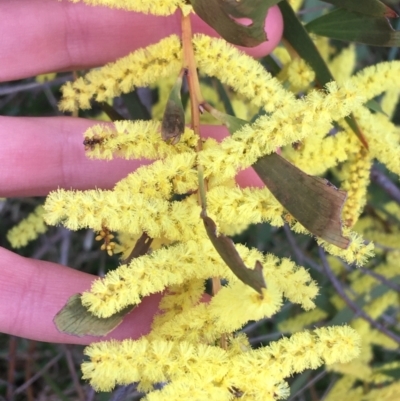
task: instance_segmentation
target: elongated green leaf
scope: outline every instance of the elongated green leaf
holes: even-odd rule
[[[236,249],[232,240],[223,234],[217,235],[217,230],[215,222],[202,211],[201,215],[207,234],[218,253],[227,265],[238,278],[244,283],[248,285],[256,291],[262,294],[262,288],[266,288],[266,284],[262,272],[262,267],[261,262],[257,261],[254,269],[247,268]]]
[[[400,31],[395,31],[391,26],[387,19],[383,17],[376,17],[364,15],[346,10],[347,9],[340,8],[318,18],[307,24],[306,28],[309,32],[339,40],[362,43],[375,46],[381,46],[385,47],[400,46]]]
[[[396,12],[378,0],[321,0],[334,5],[338,7],[344,8],[350,11],[358,12],[362,14],[367,15],[378,17],[395,18],[398,16]]]
[[[296,51],[312,68],[316,74],[316,78],[320,86],[322,87],[334,79],[329,69],[309,35],[307,31],[297,17],[292,8],[286,1],[282,1],[278,5],[282,13],[284,21],[284,37]],[[368,144],[363,134],[357,124],[353,115],[346,117],[346,121],[363,145],[368,149]]]
[[[181,92],[183,77],[183,72],[178,77],[170,93],[164,113],[162,123],[161,129],[161,133],[163,140],[169,142],[173,145],[179,142],[180,138],[184,131],[185,127],[185,114],[182,103],[181,96]]]
[[[261,158],[252,166],[268,188],[276,198],[308,231],[330,243],[344,249],[348,247],[350,240],[342,235],[341,213],[347,194],[345,191],[339,190],[326,180],[319,177],[311,176],[302,171],[277,154],[271,154]]]
[[[224,86],[217,78],[213,78],[213,83],[216,90],[219,96],[219,97],[223,104],[226,112],[229,115],[235,116],[235,112],[232,105],[231,100],[229,97],[227,92]]]
[[[376,101],[377,100],[371,99],[364,104],[364,106],[375,112],[383,114],[387,116],[387,115],[383,110],[381,104]]]
[[[297,17],[292,8],[287,1],[281,1],[278,5],[282,13],[284,21],[284,37],[301,57],[308,63],[315,72],[317,81],[318,81],[321,87],[334,79],[329,69],[303,25]]]
[[[352,113],[350,116],[346,116],[345,119],[345,120],[349,126],[356,135],[360,141],[367,150],[369,149],[369,146],[367,141],[360,129],[358,125],[357,121],[354,117]]]
[[[58,312],[54,319],[54,322],[58,330],[62,332],[80,337],[85,335],[100,336],[104,336],[113,330],[122,322],[124,317],[133,310],[136,306],[130,306],[110,317],[102,319],[95,316],[86,309],[82,304],[80,294],[75,294],[68,300],[66,305]]]
[[[279,2],[279,0],[191,0],[190,1],[197,15],[213,28],[226,40],[231,43],[242,46],[250,47],[254,47],[267,40],[264,26],[268,9]],[[251,24],[246,26],[236,21],[234,19],[246,18],[251,20]]]
[[[207,110],[216,120],[217,120],[221,122],[226,126],[228,130],[231,135],[241,128],[245,125],[249,124],[248,122],[237,117],[235,117],[231,115],[223,113],[216,109],[208,105]]]

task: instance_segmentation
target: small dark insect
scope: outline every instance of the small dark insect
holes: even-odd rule
[[[300,141],[297,141],[293,143],[292,144],[293,149],[297,151],[302,149],[303,145],[304,144]]]
[[[234,395],[234,397],[238,398],[242,397],[244,393],[239,389],[233,386],[230,388],[229,389],[230,393]]]
[[[83,142],[83,144],[85,147],[85,151],[92,150],[94,149],[95,145],[97,145],[101,144],[103,139],[96,135],[91,138],[85,138]]]
[[[183,108],[173,102],[169,100],[166,107],[162,122],[162,126],[161,131],[162,139],[172,145],[176,145],[179,141],[181,136],[184,132],[185,128],[185,118]]]

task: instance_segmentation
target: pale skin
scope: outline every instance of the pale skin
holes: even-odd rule
[[[4,82],[29,77],[48,72],[82,69],[105,64],[138,48],[153,43],[170,34],[180,32],[179,14],[169,17],[156,17],[133,13],[54,0],[2,0],[0,4],[0,12],[2,16],[0,50],[0,82]],[[93,125],[93,121],[73,117],[32,118],[0,116],[0,147],[2,166],[0,170],[0,197],[42,196],[59,187],[80,189],[101,188],[112,188],[116,182],[141,165],[138,161],[115,160],[111,162],[86,160],[82,143],[82,135],[86,128]],[[63,306],[71,295],[88,289],[95,276],[53,263],[25,258],[0,247],[0,332],[40,341],[76,344],[87,344],[97,339],[89,336],[78,338],[58,332],[53,323],[54,316]],[[148,332],[161,296],[157,294],[144,299],[140,306],[127,316],[122,324],[106,338],[138,338]],[[268,14],[266,27],[269,41],[255,48],[245,51],[254,56],[259,56],[269,53],[278,42],[282,32],[282,20],[279,11],[275,8]],[[243,186],[261,186],[260,179],[250,170],[240,173],[236,181]],[[202,135],[222,138],[228,134],[223,128],[202,127]],[[216,34],[195,16],[192,20],[194,32]]]

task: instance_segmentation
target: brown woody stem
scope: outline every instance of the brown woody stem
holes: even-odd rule
[[[182,14],[182,32],[183,54],[183,67],[187,72],[187,77],[189,89],[191,112],[191,125],[194,132],[198,137],[197,152],[202,151],[202,139],[200,133],[200,107],[204,102],[201,92],[200,87],[196,64],[194,56],[194,51],[192,41],[192,30],[190,16]],[[204,170],[202,165],[198,163],[197,167],[198,171],[199,189],[199,203],[202,209],[203,213],[206,213],[206,200],[207,184],[204,178]],[[217,276],[212,279],[212,292],[214,296],[220,289],[221,285],[220,280]],[[224,334],[221,338],[221,347],[226,348],[226,337]]]
[[[192,31],[190,17],[191,16],[182,14],[182,29],[183,55],[183,67],[187,72],[187,77],[189,89],[191,112],[191,124],[194,132],[198,137],[197,150],[199,153],[202,149],[202,139],[200,133],[200,106],[203,102],[202,96],[201,94],[194,53],[192,41]],[[203,167],[199,164],[197,165],[199,181],[199,203],[205,213],[206,207],[205,199],[206,187],[206,183],[203,176]]]

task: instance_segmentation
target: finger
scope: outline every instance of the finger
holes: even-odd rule
[[[0,13],[2,17],[0,49],[0,59],[7,61],[0,64],[0,81],[12,80],[36,75],[41,73],[86,68],[102,65],[125,55],[133,50],[158,41],[168,35],[180,32],[179,13],[169,17],[158,17],[102,7],[93,7],[80,3],[75,4],[68,1],[45,0],[0,1]],[[276,6],[269,11],[266,23],[268,39],[269,40],[256,48],[245,50],[253,56],[260,56],[269,53],[278,43],[282,35],[283,25],[280,12]],[[194,32],[201,32],[216,36],[216,32],[195,16],[193,22]]]
[[[4,197],[27,196],[45,196],[52,190],[59,188],[84,190],[97,188],[110,189],[120,180],[143,164],[150,161],[131,160],[129,161],[118,159],[112,161],[92,160],[86,158],[83,143],[83,132],[95,123],[94,121],[69,117],[32,118],[0,117],[0,144],[2,163],[0,171],[0,196]],[[243,186],[259,186],[261,182],[252,170],[247,170],[238,174],[238,183]],[[226,128],[219,126],[202,126],[202,136],[212,136],[220,140],[228,134]]]
[[[114,184],[136,168],[142,163],[138,160],[129,161],[118,159],[111,162],[86,159],[83,143],[83,132],[89,127],[93,125],[95,121],[68,117],[33,118],[0,117],[0,146],[2,157],[3,167],[0,171],[0,195],[5,197],[24,196],[40,196],[47,195],[49,191],[59,188],[92,189],[98,187],[106,189],[112,188]]]
[[[92,336],[76,337],[61,333],[57,329],[53,322],[54,317],[72,295],[89,289],[92,282],[96,277],[70,268],[52,263],[24,258],[0,247],[0,271],[2,279],[0,281],[0,332],[39,341],[78,344],[87,344],[100,339]],[[141,304],[125,317],[123,323],[106,337],[102,337],[101,340],[110,339],[137,338],[149,332],[153,318],[157,312],[161,294],[157,294],[144,298]]]

